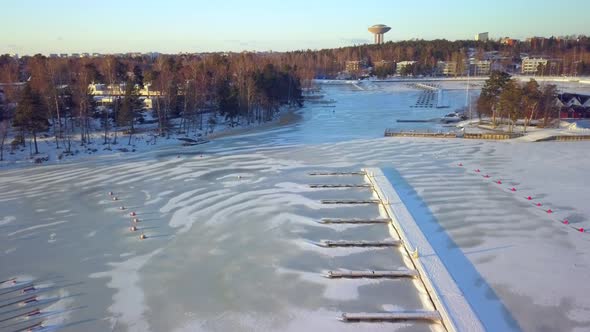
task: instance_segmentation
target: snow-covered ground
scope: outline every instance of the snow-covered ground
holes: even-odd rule
[[[293,117],[292,112],[284,108],[270,121],[262,123],[249,123],[243,118],[231,121],[218,114],[203,114],[203,120],[202,129],[194,128],[193,124],[188,132],[179,132],[181,118],[171,119],[170,124],[174,129],[164,136],[159,136],[157,118],[153,118],[153,110],[147,110],[142,114],[147,123],[135,125],[136,132],[129,138],[128,127],[117,128],[117,134],[110,127],[105,143],[105,134],[100,119],[91,119],[90,124],[90,141],[83,144],[80,139],[79,127],[76,132],[70,135],[71,153],[66,153],[65,137],[56,144],[54,133],[47,132],[37,136],[39,154],[34,154],[34,147],[30,136],[26,136],[26,146],[19,145],[15,150],[10,145],[17,133],[12,127],[4,145],[4,158],[0,163],[0,167],[33,164],[39,159],[45,164],[51,164],[69,162],[84,159],[93,159],[99,156],[132,154],[149,151],[166,146],[181,146],[187,139],[194,143],[204,142],[214,138],[254,130],[258,130],[279,125],[283,122],[290,122]],[[213,125],[207,124],[210,117],[216,121]]]
[[[377,167],[391,169],[394,185],[480,318],[487,327],[503,326],[507,329],[585,331],[590,323],[590,288],[586,279],[590,272],[590,233],[577,230],[590,227],[590,205],[585,204],[590,191],[585,183],[590,160],[586,155],[590,142],[555,142],[533,143],[395,138],[382,138],[384,128],[398,126],[396,118],[433,118],[445,111],[437,109],[410,109],[421,91],[397,83],[368,83],[361,89],[351,85],[323,87],[326,98],[337,99],[336,108],[312,104],[301,112],[302,120],[288,125],[214,139],[210,143],[189,147],[170,145],[135,153],[94,155],[73,162],[32,167],[11,167],[0,172],[0,281],[17,276],[21,280],[33,279],[45,286],[43,296],[52,303],[50,328],[59,327],[66,331],[211,331],[390,330],[419,331],[437,328],[428,324],[344,324],[336,320],[341,311],[381,311],[426,308],[423,299],[410,280],[327,280],[320,274],[331,269],[392,269],[404,265],[402,258],[388,250],[335,249],[327,252],[309,243],[323,239],[383,239],[389,235],[383,228],[371,226],[325,227],[314,222],[322,217],[379,217],[377,207],[327,207],[318,203],[322,198],[360,198],[368,194],[362,190],[312,190],[306,185],[319,181],[306,175],[309,171]],[[465,91],[448,89],[450,108],[464,106]],[[137,211],[139,232],[130,232],[130,211]],[[113,191],[119,200],[113,201],[107,192]],[[0,328],[11,328],[8,322],[0,322]],[[148,239],[138,240],[142,231]]]

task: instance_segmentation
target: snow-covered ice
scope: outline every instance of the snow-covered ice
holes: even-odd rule
[[[586,155],[590,142],[553,142],[535,143],[392,138],[382,138],[385,127],[397,127],[396,119],[434,118],[449,110],[409,108],[421,92],[402,83],[367,83],[360,89],[350,85],[323,86],[327,98],[336,100],[335,109],[311,104],[301,111],[301,122],[235,136],[220,137],[207,144],[190,147],[167,145],[130,155],[108,154],[55,165],[0,169],[0,280],[26,274],[39,281],[61,277],[55,296],[69,300],[59,325],[65,331],[128,330],[132,331],[325,330],[390,330],[419,331],[438,328],[428,324],[343,324],[336,319],[342,311],[375,311],[425,308],[425,303],[411,281],[355,282],[325,280],[317,277],[326,270],[343,268],[370,269],[393,269],[403,264],[397,251],[343,250],[330,254],[308,244],[323,239],[383,239],[389,235],[386,228],[367,226],[329,228],[314,222],[321,218],[381,217],[378,207],[326,207],[318,203],[320,199],[362,197],[362,190],[309,190],[306,185],[319,182],[306,173],[324,170],[358,170],[366,166],[396,169],[409,189],[403,193],[420,201],[410,213],[430,212],[431,219],[417,222],[432,223],[451,240],[440,258],[461,254],[476,274],[464,274],[458,284],[485,289],[514,330],[582,330],[590,324],[590,289],[586,279],[590,271],[590,233],[581,233],[574,228],[590,228],[590,206],[586,202],[590,190],[585,183],[590,160]],[[452,109],[465,105],[464,90],[449,87],[446,94]],[[139,232],[130,232],[130,211],[137,211]],[[530,195],[543,206],[539,208],[524,198]],[[121,200],[110,201],[109,190]],[[558,220],[568,218],[569,226]],[[138,239],[142,231],[148,239]]]

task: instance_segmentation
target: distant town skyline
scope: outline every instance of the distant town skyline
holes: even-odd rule
[[[352,4],[334,0],[320,1],[303,0],[291,1],[253,0],[249,1],[225,0],[222,7],[211,1],[204,2],[184,0],[156,1],[143,0],[86,2],[71,0],[29,0],[3,3],[1,7],[5,15],[0,22],[0,53],[32,54],[69,53],[96,53],[159,52],[165,53],[235,51],[281,51],[329,48],[372,43],[373,37],[366,29],[375,24],[386,24],[392,28],[385,38],[385,42],[412,39],[473,39],[478,32],[489,32],[492,39],[508,36],[520,39],[532,36],[558,36],[588,33],[586,19],[590,9],[590,2],[582,0],[538,1],[501,0],[483,3],[454,0],[445,1],[425,0],[419,2],[371,0]]]

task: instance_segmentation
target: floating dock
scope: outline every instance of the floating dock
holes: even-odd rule
[[[327,249],[334,248],[385,248],[398,247],[407,259],[406,269],[396,270],[335,270],[328,271],[324,276],[331,279],[387,279],[406,278],[418,283],[417,288],[422,289],[428,294],[425,298],[425,310],[358,313],[343,313],[340,319],[344,322],[392,322],[423,321],[440,325],[447,331],[484,331],[483,326],[464,297],[438,256],[424,236],[392,185],[379,168],[368,168],[361,171],[344,172],[340,171],[331,172],[327,171],[309,173],[309,175],[339,176],[344,175],[364,175],[366,185],[346,184],[311,184],[311,188],[347,188],[370,187],[378,199],[332,199],[321,200],[321,204],[374,204],[385,209],[386,218],[323,218],[318,222],[324,224],[386,224],[392,237],[381,241],[355,240],[323,240],[314,244]]]
[[[380,314],[343,314],[343,321],[382,321],[415,320],[430,320],[439,321],[447,331],[485,331],[483,325],[444,264],[431,245],[414,218],[389,180],[380,168],[368,168],[364,170],[377,195],[383,202],[383,206],[388,216],[392,221],[392,228],[402,241],[401,249],[405,251],[410,259],[414,269],[419,273],[419,277],[434,305],[435,311],[410,313],[406,312]]]

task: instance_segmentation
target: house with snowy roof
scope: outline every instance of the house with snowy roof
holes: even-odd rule
[[[590,118],[590,95],[575,94],[567,93],[563,93],[558,95],[556,102],[556,106],[560,108],[560,118]]]

